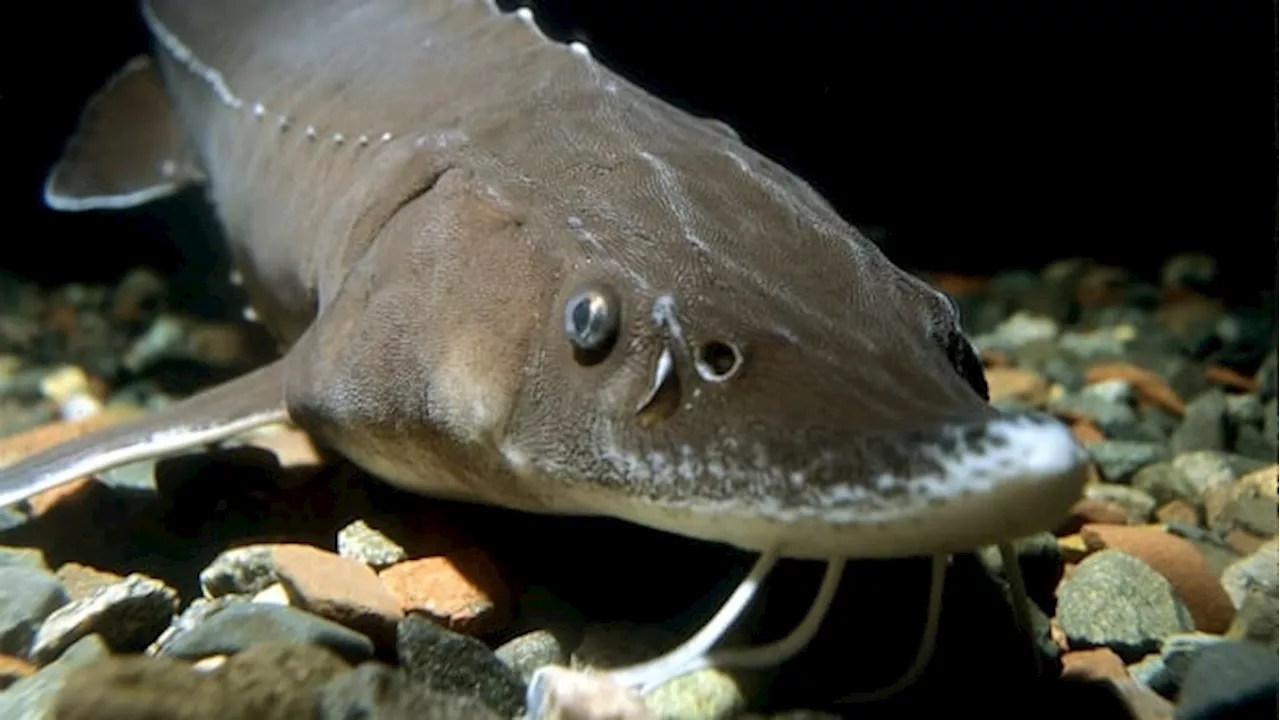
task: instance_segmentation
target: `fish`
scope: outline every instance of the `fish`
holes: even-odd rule
[[[584,44],[549,40],[527,7],[506,13],[487,0],[143,0],[139,8],[154,47],[126,64],[90,99],[43,187],[46,205],[67,213],[132,208],[200,186],[225,235],[251,309],[284,349],[278,360],[142,418],[85,435],[0,469],[0,505],[12,504],[82,476],[223,441],[267,424],[290,422],[372,475],[410,492],[543,514],[603,516],[758,553],[765,567],[779,558],[823,560],[842,568],[843,559],[943,556],[1054,528],[1084,491],[1087,461],[1068,428],[1040,413],[998,411],[990,405],[982,365],[951,298],[896,265],[797,174],[752,148],[724,123],[679,109],[607,67]],[[703,642],[694,653],[637,683],[647,687],[707,655]]]

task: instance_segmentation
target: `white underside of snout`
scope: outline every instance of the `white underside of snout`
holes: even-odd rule
[[[1051,529],[1067,515],[1072,504],[1081,497],[1086,479],[1086,457],[1067,427],[1058,422],[1012,417],[992,420],[980,452],[948,450],[946,445],[920,447],[920,452],[931,456],[940,470],[936,473],[908,478],[883,475],[856,485],[828,484],[815,504],[788,507],[767,497],[679,503],[633,498],[604,488],[582,484],[565,487],[558,500],[565,510],[610,515],[662,530],[757,551],[778,547],[784,556],[813,559],[834,557],[879,558],[961,552]]]

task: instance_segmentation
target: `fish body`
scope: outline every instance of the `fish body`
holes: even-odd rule
[[[614,73],[582,46],[546,39],[527,10],[504,14],[489,2],[453,0],[143,0],[141,12],[155,42],[152,54],[129,64],[93,99],[45,188],[49,205],[69,211],[130,207],[200,183],[221,222],[254,310],[287,351],[273,364],[137,422],[92,434],[0,471],[0,502],[13,502],[92,471],[225,438],[264,423],[290,420],[374,475],[414,492],[544,513],[612,516],[674,533],[794,558],[893,557],[965,550],[1053,527],[1082,492],[1084,457],[1066,427],[1043,415],[998,413],[987,404],[982,369],[949,298],[895,266],[801,178],[748,146],[723,124],[679,110]]]

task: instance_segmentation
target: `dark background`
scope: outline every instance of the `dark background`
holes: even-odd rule
[[[1276,5],[1265,2],[958,0],[951,2],[799,0],[543,0],[532,4],[552,36],[585,40],[598,58],[674,102],[730,122],[748,142],[807,177],[855,225],[883,228],[882,248],[908,268],[985,272],[1014,267],[1036,268],[1053,259],[1083,255],[1152,275],[1164,258],[1178,251],[1208,251],[1239,285],[1274,289],[1277,274]],[[43,175],[72,127],[84,97],[147,42],[133,1],[99,0],[92,2],[23,4],[24,18],[7,17],[1,95],[9,223],[0,267],[47,282],[110,280],[140,262],[193,278],[208,270],[213,242],[197,193],[131,213],[57,214],[42,208],[39,195]]]

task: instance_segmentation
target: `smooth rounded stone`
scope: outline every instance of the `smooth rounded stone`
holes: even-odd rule
[[[1065,331],[1058,340],[1058,347],[1061,352],[1083,362],[1089,362],[1120,358],[1125,355],[1128,343],[1133,333],[1123,331],[1124,325],[1115,327],[1103,327],[1090,331]]]
[[[526,684],[531,680],[533,674],[538,668],[548,665],[565,665],[568,661],[568,653],[553,632],[543,629],[523,634],[508,641],[494,650],[494,655],[518,673]]]
[[[159,654],[193,660],[215,655],[232,655],[257,644],[311,644],[329,648],[351,663],[360,663],[372,657],[375,648],[368,637],[340,625],[291,607],[254,603],[240,602],[226,605],[205,616],[201,622],[168,638],[159,650]]]
[[[1269,463],[1264,462],[1230,453],[1210,450],[1202,450],[1176,454],[1172,460],[1173,466],[1181,471],[1191,482],[1196,491],[1195,504],[1200,505],[1204,494],[1213,488],[1227,486],[1243,475],[1265,468]]]
[[[1274,647],[1280,642],[1280,600],[1259,591],[1252,591],[1247,594],[1237,613],[1232,625],[1225,635],[1232,639],[1245,640]]]
[[[138,574],[131,574],[119,582],[104,587],[83,600],[71,602],[49,615],[39,629],[31,647],[31,658],[39,664],[49,663],[76,641],[90,634],[97,634],[114,652],[140,652],[159,636],[171,622],[177,607],[178,599],[177,592],[160,581]]]
[[[434,691],[476,698],[503,717],[513,717],[523,711],[525,686],[519,675],[499,659],[480,641],[450,631],[417,614],[410,614],[397,625],[397,653],[400,663],[412,681]]]
[[[1163,443],[1122,440],[1107,440],[1090,444],[1085,448],[1097,465],[1101,476],[1109,482],[1122,483],[1146,466],[1169,459],[1170,453]]]
[[[212,598],[230,594],[254,595],[280,580],[275,569],[272,544],[255,544],[230,549],[221,553],[200,574],[201,588],[205,595]]]
[[[132,720],[136,718],[182,718],[186,720],[220,720],[224,718],[247,718],[277,720],[314,717],[315,693],[328,681],[350,672],[349,666],[324,648],[301,645],[258,645],[234,656],[211,671],[197,672],[189,663],[166,657],[115,656],[76,671],[68,680],[67,690],[56,700],[56,720]]]
[[[1161,506],[1176,501],[1186,502],[1193,507],[1198,506],[1198,489],[1185,473],[1170,462],[1157,462],[1145,466],[1132,475],[1129,482],[1130,486],[1149,495]]]
[[[431,691],[410,682],[402,671],[375,662],[368,662],[322,686],[315,694],[315,719],[320,720],[352,720],[356,718],[374,718],[385,720],[507,720],[476,698]]]
[[[644,695],[644,702],[655,715],[666,720],[719,720],[737,717],[748,702],[737,676],[715,668],[708,668],[674,678]]]
[[[97,664],[109,657],[110,653],[105,643],[98,636],[91,635],[81,639],[65,651],[57,660],[30,676],[17,681],[6,690],[0,693],[0,718],[19,720],[35,720],[49,717],[62,689],[68,683],[68,677],[80,668]]]
[[[1063,358],[1055,356],[1045,361],[1040,368],[1040,373],[1052,383],[1060,385],[1068,392],[1077,392],[1084,386],[1084,375],[1080,368]]]
[[[1086,497],[1111,502],[1125,509],[1128,524],[1140,524],[1148,522],[1154,514],[1157,508],[1157,502],[1150,494],[1138,488],[1114,483],[1093,483],[1086,487],[1085,492]]]
[[[1227,400],[1225,393],[1220,389],[1215,388],[1201,394],[1188,404],[1186,413],[1181,423],[1170,439],[1170,448],[1175,454],[1200,450],[1211,450],[1222,451],[1227,448],[1229,427]]]
[[[1188,633],[1168,636],[1162,641],[1159,653],[1151,654],[1129,667],[1130,677],[1164,696],[1172,698],[1176,695],[1192,663],[1201,651],[1209,647],[1229,641],[1221,636],[1204,633]]]
[[[1021,311],[1013,314],[1002,322],[990,332],[974,337],[973,341],[979,350],[1001,350],[1015,353],[1024,346],[1038,342],[1054,341],[1059,331],[1058,324],[1053,319]]]
[[[1250,592],[1259,592],[1274,598],[1280,594],[1280,570],[1277,565],[1280,560],[1277,553],[1277,538],[1272,538],[1250,555],[1237,561],[1226,568],[1221,577],[1221,583],[1237,609],[1243,605],[1245,599]]]
[[[1162,637],[1193,629],[1192,617],[1167,580],[1141,560],[1119,550],[1107,549],[1086,557],[1061,584],[1058,595],[1057,620],[1073,649],[1105,646],[1110,648],[1127,661],[1133,661],[1159,649]]]
[[[183,611],[174,618],[169,626],[146,651],[148,655],[162,653],[164,646],[176,635],[189,631],[204,621],[207,617],[231,604],[249,602],[244,596],[232,595],[211,599],[200,597],[194,598]]]
[[[1260,537],[1273,537],[1280,531],[1280,504],[1277,492],[1277,466],[1272,466],[1241,477],[1230,485],[1215,488],[1207,492],[1204,499],[1205,521],[1209,528],[1224,535],[1233,530],[1241,530]]]
[[[0,546],[0,567],[20,566],[38,570],[46,571],[50,570],[45,557],[43,549],[31,547]]]
[[[1201,649],[1184,675],[1173,720],[1208,720],[1216,718],[1274,717],[1280,691],[1275,648],[1242,642],[1226,642]]]
[[[1049,407],[1051,412],[1068,415],[1083,415],[1093,421],[1107,437],[1129,434],[1139,425],[1139,419],[1133,408],[1124,402],[1088,393],[1087,388],[1076,394],[1067,394],[1050,402]]]
[[[407,551],[384,534],[372,528],[364,520],[356,520],[339,530],[337,537],[337,550],[339,555],[364,562],[376,570],[382,569],[408,558]]]
[[[50,572],[20,565],[0,566],[0,653],[26,658],[40,626],[49,616],[70,600],[60,581]]]
[[[290,604],[358,631],[368,636],[380,645],[390,646],[393,642],[395,625],[403,616],[399,603],[369,566],[361,561],[342,557],[334,553],[304,544],[281,544],[272,549],[276,571],[288,592]]]

